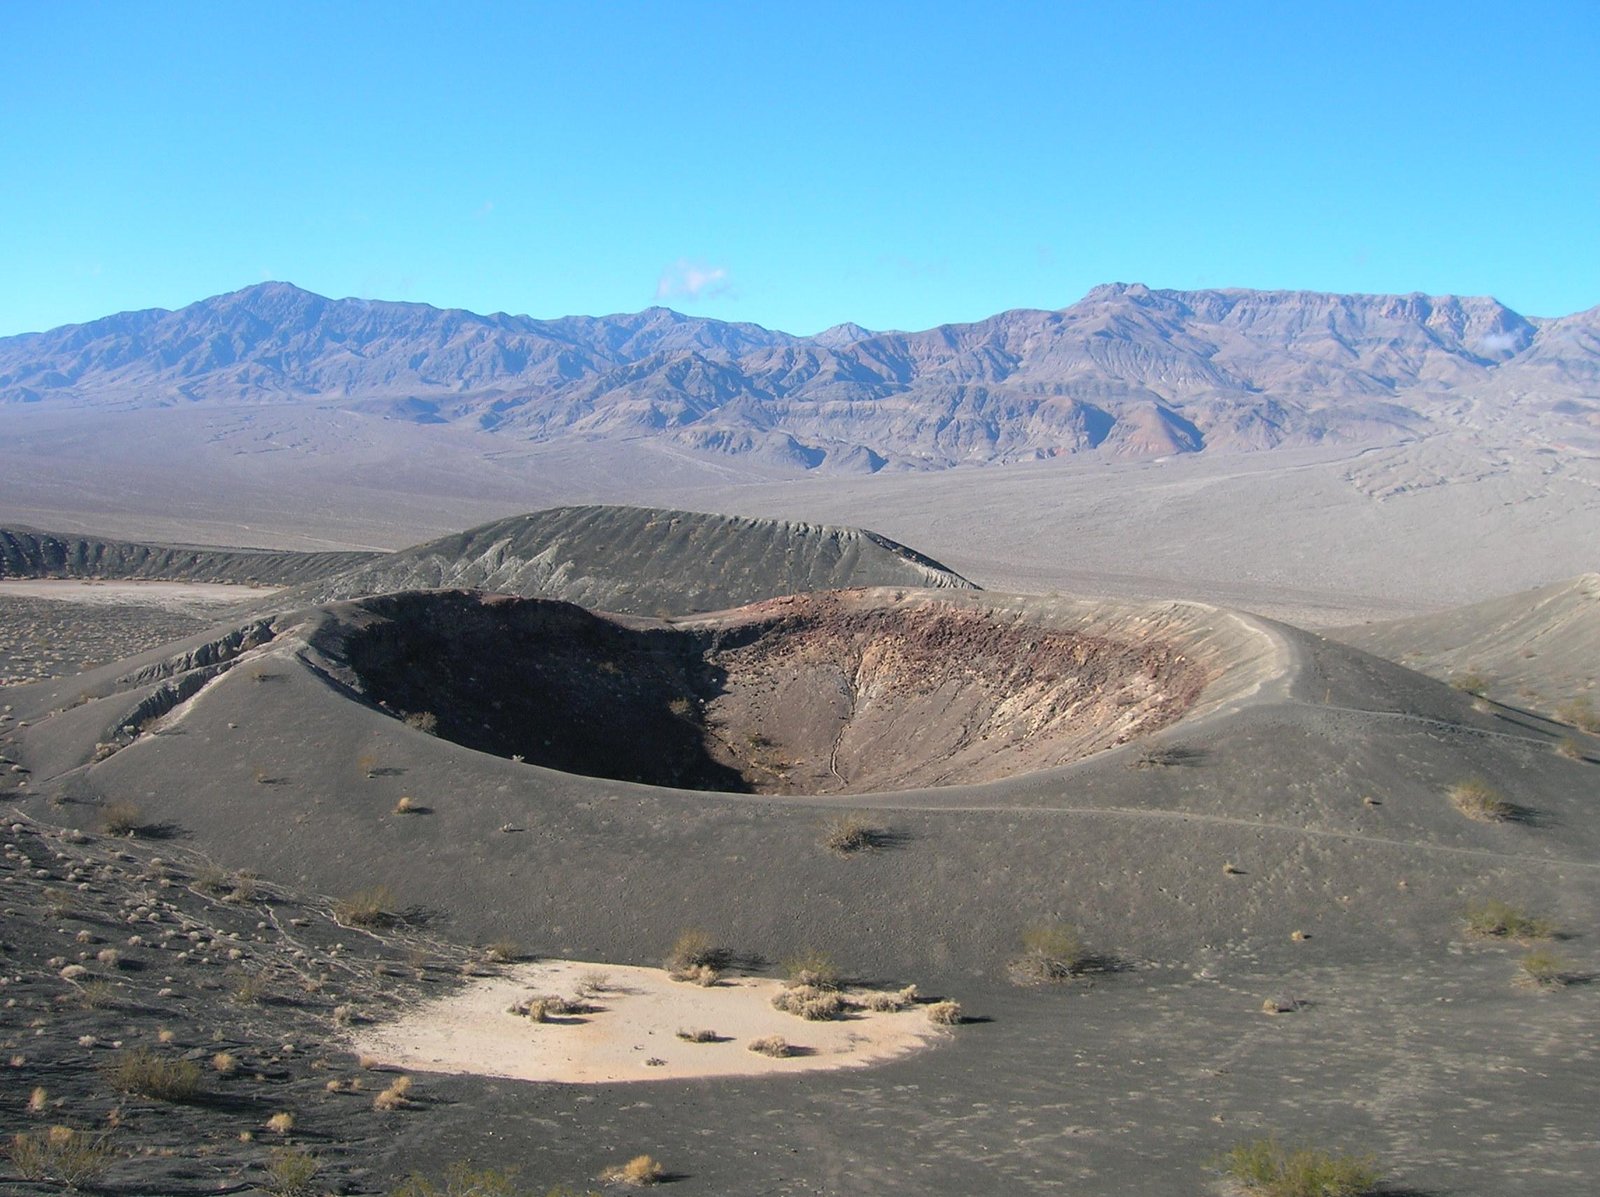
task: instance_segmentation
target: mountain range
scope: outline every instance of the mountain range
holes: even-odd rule
[[[535,442],[654,438],[696,453],[747,456],[788,467],[859,472],[1022,461],[1085,453],[1127,457],[1405,440],[1517,409],[1559,446],[1600,451],[1600,308],[1557,319],[1526,318],[1492,299],[1235,290],[1159,291],[1137,284],[1104,284],[1062,311],[1019,310],[918,332],[879,332],[844,323],[810,338],[653,308],[634,314],[547,320],[434,308],[423,304],[326,298],[274,281],[198,302],[176,311],[152,309],[0,340],[0,404],[120,410],[198,405],[317,404],[415,424],[454,425]]]

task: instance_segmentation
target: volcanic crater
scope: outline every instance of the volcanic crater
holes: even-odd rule
[[[561,602],[461,592],[408,593],[363,600],[332,655],[347,663],[361,692],[385,709],[469,748],[570,773],[677,788],[763,794],[844,794],[966,784],[1054,767],[1166,727],[1191,710],[1210,678],[1177,638],[1146,627],[1065,626],[976,602],[951,602],[900,591],[849,591],[786,597],[718,614],[668,621],[601,615]]]

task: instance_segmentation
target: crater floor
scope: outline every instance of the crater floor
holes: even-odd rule
[[[553,602],[432,591],[367,600],[370,615],[343,650],[367,694],[383,706],[468,747],[573,773],[684,788],[771,794],[859,793],[970,783],[1053,767],[1165,727],[1188,711],[1208,682],[1207,672],[1169,638],[1042,625],[979,605],[886,599],[881,592],[839,592],[783,598],[708,617],[667,623],[607,617]]]

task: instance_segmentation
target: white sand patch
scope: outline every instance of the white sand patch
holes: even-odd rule
[[[146,606],[180,611],[196,607],[221,607],[268,595],[276,589],[235,584],[91,579],[0,579],[0,596],[14,596],[100,606]]]
[[[858,1066],[887,1060],[926,1045],[950,1032],[929,1022],[921,1006],[885,1013],[851,1010],[839,1021],[808,1021],[773,1008],[771,998],[784,986],[776,980],[733,975],[710,987],[673,981],[660,969],[566,961],[546,961],[512,968],[505,975],[478,979],[450,996],[422,1004],[399,1019],[359,1029],[352,1049],[388,1066],[410,1070],[475,1074],[530,1080],[577,1083],[767,1075]],[[540,1023],[506,1012],[515,1002],[536,995],[578,996],[586,973],[607,975],[606,988],[584,998],[594,1009]],[[751,1041],[781,1035],[796,1051],[787,1058],[773,1058],[749,1050]],[[692,1043],[678,1037],[677,1031],[716,1031],[716,1042]]]

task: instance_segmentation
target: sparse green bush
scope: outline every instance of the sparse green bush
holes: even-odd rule
[[[808,949],[783,962],[783,968],[787,984],[792,987],[809,987],[821,989],[838,989],[842,975],[828,954],[812,949]]]
[[[339,921],[356,927],[371,927],[384,925],[392,920],[393,916],[391,912],[395,902],[392,892],[385,886],[381,885],[354,893],[334,904],[334,914]]]
[[[1569,962],[1549,950],[1541,949],[1531,952],[1520,961],[1520,967],[1525,977],[1534,984],[1542,988],[1555,988],[1566,984],[1569,978]]]
[[[1234,1146],[1221,1160],[1223,1170],[1249,1197],[1359,1197],[1374,1191],[1381,1177],[1373,1157],[1341,1154],[1314,1147],[1286,1148],[1273,1137]]]
[[[136,1049],[120,1053],[109,1066],[107,1076],[112,1086],[122,1092],[164,1101],[181,1102],[192,1100],[199,1093],[201,1077],[200,1067],[191,1060],[165,1058],[147,1049]]]
[[[727,964],[728,952],[716,944],[710,933],[697,929],[687,929],[678,936],[663,963],[663,967],[673,979],[704,984],[714,983],[720,970]]]
[[[1466,922],[1468,933],[1483,937],[1496,937],[1525,940],[1549,938],[1555,931],[1549,920],[1533,916],[1499,899],[1486,899],[1472,904],[1466,910]]]
[[[1454,785],[1449,792],[1450,800],[1458,811],[1469,818],[1483,822],[1505,822],[1515,814],[1514,809],[1499,793],[1481,779],[1470,779]]]
[[[1023,953],[1011,963],[1010,970],[1013,981],[1024,984],[1037,984],[1063,981],[1082,971],[1089,957],[1077,930],[1068,923],[1058,922],[1036,925],[1025,930],[1021,936]]]
[[[458,1162],[449,1166],[441,1183],[436,1183],[415,1172],[391,1193],[391,1197],[532,1197],[531,1193],[515,1184],[516,1169],[477,1169],[464,1162]]]
[[[297,1149],[280,1148],[273,1151],[266,1168],[267,1177],[258,1187],[273,1197],[317,1197],[322,1188],[313,1182],[322,1168],[321,1161],[312,1153]]]
[[[1589,696],[1579,696],[1562,703],[1557,709],[1557,717],[1562,721],[1590,734],[1600,734],[1600,713]]]
[[[95,1181],[107,1170],[116,1157],[105,1138],[66,1126],[53,1126],[44,1131],[14,1135],[7,1152],[18,1174],[25,1180],[55,1182],[75,1191]]]

